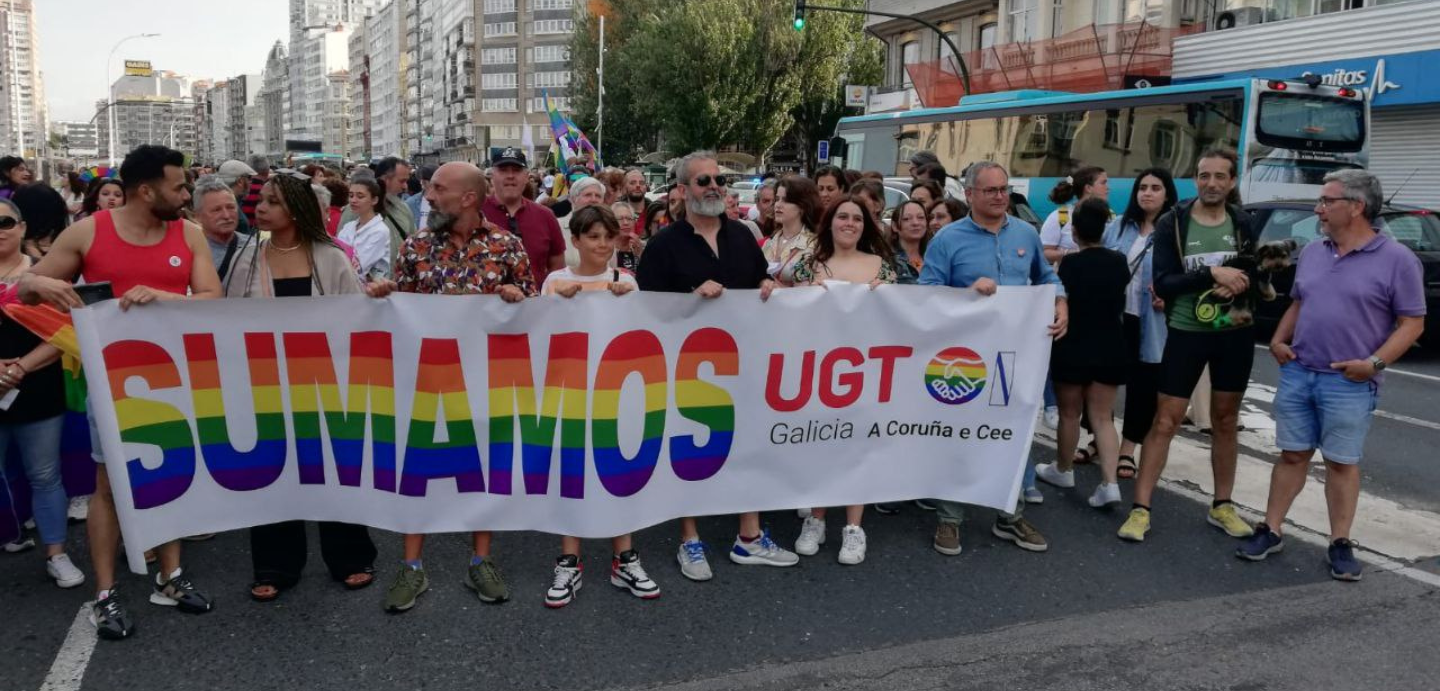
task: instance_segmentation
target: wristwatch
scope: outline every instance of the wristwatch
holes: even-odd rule
[[[1387,363],[1383,359],[1376,355],[1372,355],[1369,360],[1376,372],[1382,371],[1387,367]]]

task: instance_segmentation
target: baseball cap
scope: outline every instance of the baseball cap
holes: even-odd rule
[[[258,174],[252,167],[241,161],[232,159],[221,164],[216,173],[221,176],[233,179],[242,176],[254,176]]]
[[[516,165],[524,168],[528,166],[524,152],[520,149],[515,147],[505,147],[497,158],[492,161],[493,167],[499,167],[505,165]]]

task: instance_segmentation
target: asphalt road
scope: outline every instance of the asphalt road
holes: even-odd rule
[[[496,551],[515,598],[502,605],[482,605],[461,585],[467,554],[461,535],[434,539],[426,555],[433,586],[412,613],[386,616],[379,604],[399,556],[399,537],[378,532],[380,579],[370,590],[348,593],[326,578],[316,552],[303,583],[272,605],[248,601],[248,541],[243,532],[185,546],[189,571],[218,601],[216,612],[195,617],[148,605],[140,576],[124,576],[139,632],[130,642],[96,644],[87,664],[75,665],[74,651],[87,652],[93,632],[82,626],[65,642],[90,586],[64,592],[49,585],[36,554],[0,555],[0,607],[8,649],[0,689],[359,689],[368,688],[628,689],[670,687],[694,689],[996,689],[1228,689],[1433,688],[1440,664],[1432,653],[1440,639],[1440,567],[1433,556],[1409,560],[1394,574],[1373,566],[1359,585],[1329,581],[1318,540],[1300,541],[1306,527],[1323,535],[1325,525],[1296,527],[1285,552],[1260,565],[1233,559],[1234,541],[1204,523],[1203,487],[1179,484],[1161,491],[1151,540],[1136,546],[1113,537],[1124,512],[1098,512],[1083,504],[1096,471],[1082,467],[1077,490],[1045,489],[1046,503],[1026,511],[1053,544],[1048,554],[1029,554],[989,536],[990,511],[978,510],[962,531],[963,555],[947,559],[929,549],[934,516],[911,507],[893,518],[867,513],[868,560],[854,568],[836,564],[840,522],[832,519],[828,545],[794,569],[734,566],[723,558],[736,525],[729,517],[702,520],[702,535],[716,547],[714,582],[685,582],[675,567],[676,526],[670,522],[637,534],[636,543],[664,594],[646,603],[606,584],[607,545],[593,540],[584,547],[592,574],[573,604],[555,612],[541,605],[559,541],[550,536],[522,533],[497,536]],[[1433,426],[1381,416],[1369,440],[1365,491],[1403,504],[1399,521],[1440,508],[1433,449],[1440,445],[1440,355],[1419,354],[1397,368],[1437,379],[1391,374],[1379,409]],[[1247,403],[1246,455],[1265,460],[1266,386],[1274,385],[1275,367],[1261,356]],[[789,546],[800,528],[793,511],[766,514],[776,538]],[[88,573],[82,530],[72,530],[72,554]],[[1190,430],[1181,443],[1199,453],[1206,438]],[[1049,460],[1054,451],[1037,443],[1032,459]]]

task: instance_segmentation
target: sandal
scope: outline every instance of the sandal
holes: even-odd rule
[[[1136,475],[1138,470],[1138,466],[1134,457],[1129,455],[1120,455],[1117,468],[1117,477],[1120,479],[1133,479]]]
[[[1072,464],[1079,465],[1090,464],[1098,454],[1098,449],[1093,438],[1085,447],[1077,448]]]
[[[278,585],[273,582],[267,581],[255,581],[250,586],[250,595],[251,599],[257,602],[266,603],[275,601],[280,597],[282,590]],[[262,592],[262,589],[269,589],[268,592]]]
[[[345,578],[342,582],[344,586],[347,590],[354,591],[363,589],[373,584],[375,579],[374,575],[375,571],[373,567],[367,567],[362,570],[351,574]]]

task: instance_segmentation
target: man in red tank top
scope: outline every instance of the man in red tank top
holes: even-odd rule
[[[182,153],[165,147],[145,145],[127,155],[119,171],[126,191],[126,205],[112,211],[102,211],[69,227],[56,240],[49,254],[21,280],[20,299],[28,304],[47,303],[62,310],[83,306],[70,281],[82,274],[88,283],[109,281],[122,309],[164,300],[209,299],[221,297],[221,285],[201,227],[182,220],[181,211],[189,201]],[[102,639],[124,639],[133,632],[133,624],[116,595],[115,568],[120,530],[109,481],[103,465],[97,468],[97,489],[91,499],[87,527],[98,595],[90,616]],[[161,567],[149,601],[193,613],[210,611],[212,602],[180,571],[180,542],[172,542],[158,547]],[[92,444],[97,462],[104,463],[92,418]]]

